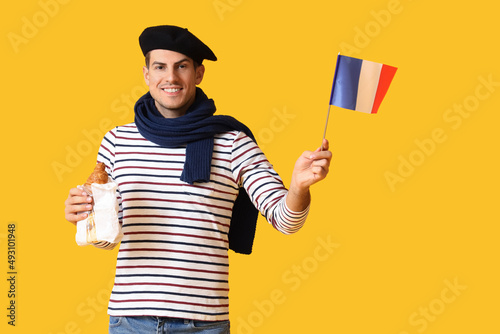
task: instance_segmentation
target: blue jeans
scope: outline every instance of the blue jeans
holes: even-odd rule
[[[131,317],[118,317],[110,316],[109,327],[109,334],[171,334],[186,334],[190,333],[207,334],[230,334],[230,326],[229,321],[217,321],[213,322],[192,320],[172,318],[153,317],[149,316]]]

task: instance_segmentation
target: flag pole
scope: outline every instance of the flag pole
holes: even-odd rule
[[[331,103],[333,96],[335,84],[336,74],[337,76],[337,72],[339,65],[340,57],[340,53],[339,51],[337,58],[333,81],[331,93],[327,115],[326,120],[323,136],[323,139],[321,145],[321,149],[319,150],[324,151],[323,142],[326,137],[326,134],[328,123],[331,106]]]
[[[328,124],[329,117],[331,106],[332,105],[329,105],[326,119],[324,131],[323,135],[323,139],[321,145],[321,149],[319,150],[323,151],[324,149],[323,144],[324,140],[326,137],[327,128]]]

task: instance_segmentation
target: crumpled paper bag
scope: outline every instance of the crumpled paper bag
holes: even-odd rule
[[[85,219],[77,222],[77,229],[75,238],[78,245],[83,246],[105,241],[117,245],[121,240],[123,235],[118,218],[118,202],[116,196],[117,183],[109,182],[105,184],[99,184],[95,183],[91,184],[92,194],[94,201],[93,210],[89,212],[89,216]]]

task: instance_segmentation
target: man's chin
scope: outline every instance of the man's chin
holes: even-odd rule
[[[163,116],[168,118],[173,117],[177,117],[181,116],[185,114],[187,110],[186,104],[173,104],[159,103],[156,99],[155,105],[158,110]]]

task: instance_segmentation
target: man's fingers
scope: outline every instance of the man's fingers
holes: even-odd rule
[[[329,141],[327,139],[323,139],[323,142],[321,147],[323,150],[324,151],[328,151],[329,149]]]
[[[329,141],[327,139],[323,139],[322,144],[316,151],[328,151],[329,149]]]
[[[82,220],[88,217],[88,214],[84,212],[92,210],[92,197],[86,194],[83,190],[76,188],[70,189],[69,195],[65,202],[65,219],[70,222],[74,224],[78,221]]]
[[[84,219],[86,218],[86,214],[79,214],[67,212],[65,212],[65,219],[69,222],[75,224],[79,221]]]
[[[320,151],[318,152],[314,152],[314,153],[310,155],[310,159],[317,161],[323,160],[330,161],[332,157],[332,155],[331,151]]]
[[[76,196],[83,196],[87,195],[85,191],[83,189],[77,188],[71,188],[69,192],[69,197]]]
[[[318,161],[320,162],[315,162],[314,166],[313,164],[311,171],[316,177],[325,178],[329,171],[329,164],[322,162],[324,161]]]
[[[74,189],[71,189],[68,197],[65,202],[65,205],[71,205],[78,204],[91,203],[92,201],[92,197],[87,194],[82,190],[76,188],[72,188]]]
[[[327,159],[322,159],[318,160],[315,160],[312,165],[313,167],[317,169],[320,169],[324,170],[328,172],[330,163]]]

